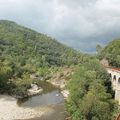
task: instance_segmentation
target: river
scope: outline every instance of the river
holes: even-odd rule
[[[7,95],[0,95],[0,120],[65,120],[64,100],[64,99],[59,89],[55,88],[55,87],[48,83],[41,83],[42,87],[44,90],[45,91],[41,94],[36,96],[28,97],[30,98],[21,99],[17,100],[17,99],[11,96]]]
[[[64,99],[61,93],[60,94],[60,90],[51,86],[48,82],[47,84],[44,84],[44,92],[42,94],[35,96],[31,97],[27,99],[18,100],[18,103],[19,107],[30,108],[34,109],[38,111],[42,108],[46,108],[46,107],[50,109],[49,112],[46,113],[46,111],[41,117],[37,117],[30,119],[25,119],[28,120],[65,120],[64,104]]]

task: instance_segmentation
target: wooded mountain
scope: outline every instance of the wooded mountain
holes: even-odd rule
[[[118,40],[114,40],[111,42],[104,48],[103,49],[100,53],[99,57],[102,59],[103,58],[107,58],[110,64],[111,65],[116,67],[120,67],[120,39],[116,39]]]
[[[57,67],[75,65],[85,60],[86,59],[83,54],[77,51],[58,42],[54,39],[45,35],[19,25],[14,22],[5,20],[0,20],[0,91],[8,90],[9,91],[14,89],[13,85],[15,85],[16,85],[17,90],[19,85],[25,88],[20,89],[20,91],[27,88],[27,83],[29,87],[31,82],[29,76],[32,74],[36,74],[36,73],[40,76],[46,79],[53,70]],[[19,84],[15,82],[19,80],[17,79],[23,79],[19,81],[21,82]],[[10,88],[8,87],[13,86]],[[12,85],[11,85],[9,84],[14,84]]]
[[[37,64],[37,66],[45,66],[43,65],[49,66],[53,65],[60,66],[67,64],[76,64],[79,60],[80,54],[78,53],[74,50],[64,45],[59,43],[54,39],[43,34],[39,33],[36,32],[27,28],[20,26],[13,22],[4,20],[1,20],[0,23],[0,54],[3,60],[4,59],[13,59],[15,60],[11,60],[15,62],[15,63],[19,61],[20,64],[22,65],[26,65],[27,63],[34,64],[34,65]]]

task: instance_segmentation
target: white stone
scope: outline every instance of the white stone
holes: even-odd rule
[[[68,98],[69,94],[69,91],[68,90],[65,90],[61,91],[61,92],[64,98]]]
[[[43,89],[39,87],[35,84],[31,84],[31,88],[26,91],[28,91],[28,95],[31,95],[29,96],[34,95],[41,93],[43,90]]]

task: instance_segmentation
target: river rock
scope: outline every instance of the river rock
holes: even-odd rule
[[[69,94],[69,91],[68,90],[65,90],[61,91],[62,94],[65,99],[68,98]]]
[[[31,88],[27,90],[28,92],[29,97],[30,96],[38,94],[42,92],[44,90],[40,87],[39,87],[35,84],[31,84]]]

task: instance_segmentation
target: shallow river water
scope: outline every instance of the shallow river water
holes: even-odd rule
[[[38,111],[39,111],[41,107],[43,108],[45,107],[46,109],[46,107],[50,109],[50,111],[49,112],[44,114],[39,118],[25,119],[28,120],[65,120],[64,104],[64,99],[62,95],[59,90],[54,88],[55,89],[49,90],[51,91],[47,90],[47,92],[43,93],[40,95],[34,96],[27,99],[20,100],[18,101],[18,105],[21,107],[25,107],[35,109]]]

